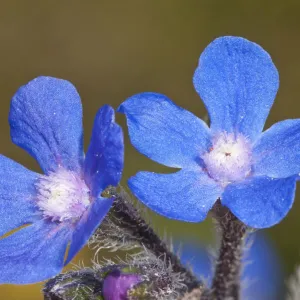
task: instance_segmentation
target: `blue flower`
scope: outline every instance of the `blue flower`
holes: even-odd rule
[[[0,240],[0,283],[26,284],[41,281],[58,274],[64,265],[64,257],[69,241],[70,247],[65,263],[70,262],[77,252],[82,248],[108,212],[114,199],[101,197],[101,192],[109,185],[117,185],[121,177],[123,165],[123,137],[121,128],[114,122],[114,110],[109,106],[103,106],[96,115],[90,144],[85,157],[83,149],[82,107],[80,98],[74,86],[67,81],[49,77],[38,77],[19,89],[11,101],[9,120],[13,142],[24,149],[37,160],[45,175],[33,172],[4,156],[0,155],[0,236],[23,225],[29,225]]]
[[[242,280],[241,299],[270,300],[281,299],[283,298],[284,282],[284,274],[280,260],[271,242],[267,238],[266,236],[260,233],[254,233],[249,236],[248,248],[243,257],[243,265],[241,278]],[[181,247],[181,261],[187,266],[191,267],[196,276],[201,280],[204,279],[210,287],[214,271],[213,261],[207,250],[203,245],[185,239]]]
[[[277,92],[279,84],[278,72],[269,55],[258,45],[240,37],[221,37],[212,42],[202,53],[193,80],[196,91],[202,98],[210,117],[210,128],[201,120],[191,113],[176,105],[164,95],[153,93],[143,93],[130,97],[118,109],[126,115],[131,142],[139,151],[158,163],[171,167],[180,168],[178,172],[170,174],[158,174],[150,172],[140,172],[129,180],[129,186],[134,194],[147,206],[165,217],[190,222],[201,222],[206,216],[218,198],[244,223],[255,228],[269,227],[281,221],[290,209],[293,203],[295,191],[295,175],[300,172],[300,119],[288,120],[277,123],[267,130],[262,132],[267,117]]]

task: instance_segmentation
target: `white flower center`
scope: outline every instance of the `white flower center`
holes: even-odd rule
[[[75,173],[64,169],[60,169],[56,172],[53,172],[48,175],[41,176],[39,180],[36,184],[36,187],[38,192],[37,201],[37,205],[43,213],[44,217],[48,217],[54,221],[62,221],[70,219],[78,219],[86,210],[90,204],[90,197],[89,190],[84,181]]]
[[[212,178],[220,182],[224,186],[231,182],[242,180],[250,174],[251,170],[251,146],[249,142],[246,137],[240,134],[236,135],[233,134],[221,133],[214,138],[212,148],[202,156],[202,158],[205,164],[207,171]]]

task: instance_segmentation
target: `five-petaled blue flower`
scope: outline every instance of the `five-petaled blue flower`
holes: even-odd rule
[[[296,175],[300,172],[300,119],[281,121],[262,133],[262,131],[278,89],[279,79],[277,70],[268,54],[258,45],[242,38],[229,36],[216,39],[203,51],[193,78],[195,89],[202,99],[208,111],[210,119],[210,128],[201,120],[191,113],[177,106],[165,96],[157,93],[143,93],[130,97],[118,109],[126,115],[131,142],[141,152],[153,160],[170,167],[182,169],[172,174],[158,174],[150,172],[140,172],[129,180],[129,185],[134,194],[147,206],[166,217],[189,222],[198,222],[203,220],[217,199],[247,225],[257,228],[269,227],[279,222],[291,208],[294,199]]]
[[[0,156],[0,234],[2,235],[25,224],[31,224],[0,240],[0,283],[10,283],[21,284],[42,281],[59,273],[64,265],[64,257],[69,241],[70,247],[65,263],[66,265],[84,245],[110,209],[113,199],[101,197],[101,192],[109,185],[117,185],[121,177],[123,166],[123,136],[121,128],[114,122],[114,110],[109,106],[102,107],[96,115],[90,144],[85,157],[83,147],[82,108],[80,98],[74,86],[67,81],[49,77],[38,77],[19,89],[12,100],[9,118],[12,141],[24,149],[38,161],[45,174],[42,175],[31,171],[4,156]]]

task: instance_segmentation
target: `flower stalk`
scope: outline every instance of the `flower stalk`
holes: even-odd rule
[[[221,230],[221,242],[218,256],[215,267],[215,271],[211,289],[207,298],[211,300],[220,300],[225,299],[240,300],[240,278],[242,266],[242,261],[245,237],[247,232],[247,226],[241,222],[226,208],[217,203],[214,210],[218,224]]]
[[[201,283],[192,272],[182,265],[178,256],[171,251],[167,245],[154,231],[142,217],[137,209],[132,204],[124,190],[118,193],[115,188],[110,188],[109,193],[115,197],[114,203],[111,212],[114,217],[113,220],[118,223],[117,225],[131,232],[131,235],[135,237],[143,246],[153,253],[156,257],[161,259],[172,265],[173,272],[183,274],[185,279],[184,282],[189,292],[196,288],[202,287]]]

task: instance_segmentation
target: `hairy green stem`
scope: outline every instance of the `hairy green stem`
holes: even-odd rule
[[[222,300],[227,299],[236,300],[240,300],[240,278],[244,245],[244,240],[247,230],[247,226],[241,222],[228,210],[218,204],[215,208],[216,218],[221,230],[221,242],[218,257],[216,263],[214,276],[211,289],[207,298],[211,300]]]
[[[202,287],[202,284],[195,276],[191,271],[181,264],[180,259],[170,250],[166,244],[154,231],[142,217],[137,210],[133,205],[124,192],[118,193],[114,190],[109,191],[115,195],[115,199],[114,204],[112,210],[113,215],[115,216],[115,220],[117,220],[119,226],[128,229],[134,237],[157,257],[167,261],[167,262],[171,263],[174,272],[177,272],[183,274],[185,278],[185,283],[189,292],[196,288]]]

